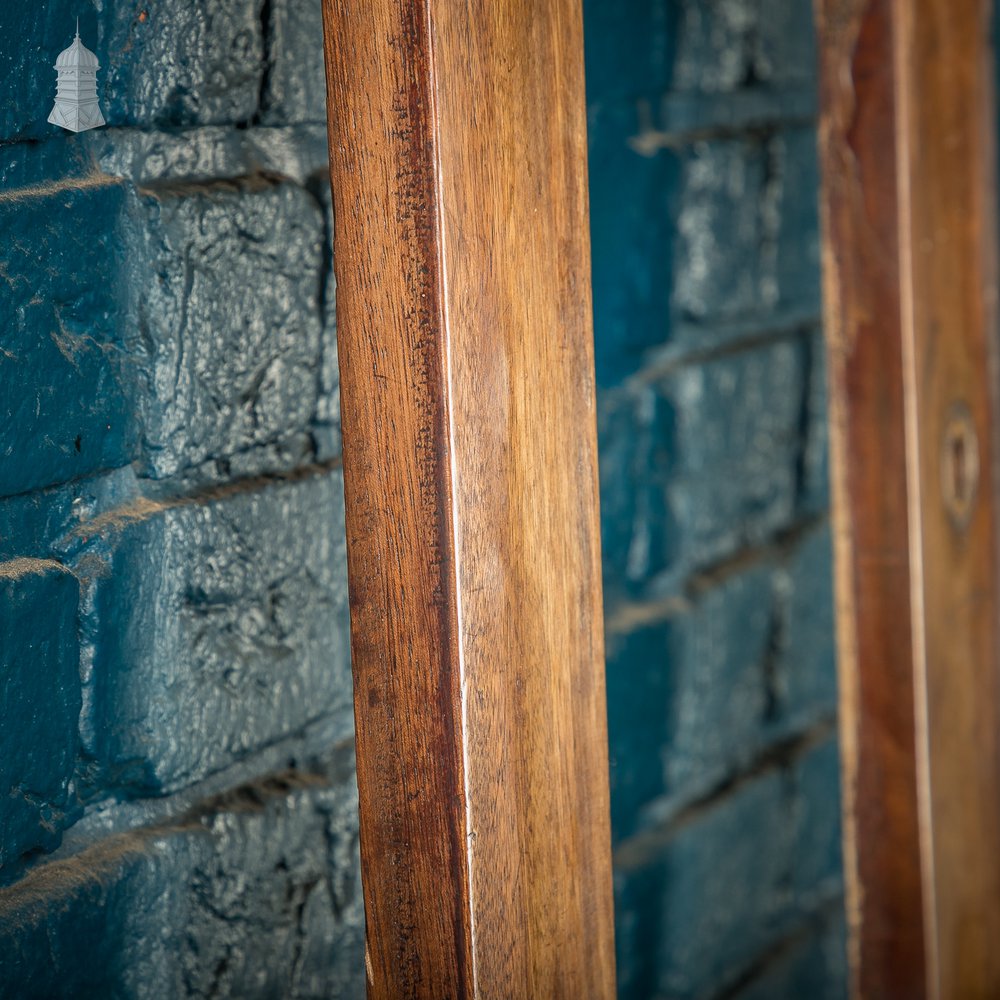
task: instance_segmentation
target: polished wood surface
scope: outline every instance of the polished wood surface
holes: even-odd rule
[[[821,104],[820,151],[823,177],[824,295],[829,358],[847,882],[854,994],[865,997],[995,997],[1000,995],[1000,720],[996,504],[996,261],[994,68],[986,0],[820,0]]]
[[[582,59],[580,0],[451,3],[447,0],[324,0],[345,475],[369,997],[523,997],[610,998],[614,991],[613,943]]]

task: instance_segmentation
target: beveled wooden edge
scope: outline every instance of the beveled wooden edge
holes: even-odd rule
[[[369,997],[604,997],[615,992],[600,577],[580,0],[451,3],[447,0],[324,0],[346,503]]]
[[[824,305],[829,365],[847,889],[854,994],[866,997],[969,997],[1000,996],[1000,779],[996,492],[996,317],[995,114],[988,2],[981,0],[818,0],[821,73],[820,155],[823,179]]]

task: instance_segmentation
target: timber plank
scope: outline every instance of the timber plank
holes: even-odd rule
[[[335,226],[335,256],[362,852],[370,997],[611,997],[615,990],[587,204],[581,19],[578,0],[449,3],[445,0],[326,0],[324,8]]]
[[[828,340],[844,779],[845,851],[855,995],[866,997],[993,997],[1000,991],[1000,725],[996,502],[996,291],[993,55],[988,43],[990,6],[985,0],[823,0],[818,4],[821,60],[821,156],[823,187],[825,321]]]

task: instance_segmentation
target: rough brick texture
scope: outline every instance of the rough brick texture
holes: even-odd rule
[[[214,0],[209,4],[193,4],[183,0],[171,0],[143,6],[118,0],[102,4],[54,0],[45,4],[5,4],[0,11],[0,36],[7,40],[0,55],[0,86],[8,97],[0,114],[0,138],[52,138],[53,128],[45,122],[53,100],[55,56],[72,42],[77,15],[83,40],[96,53],[102,68],[97,92],[108,126],[159,127],[248,121],[257,111],[266,68],[261,13],[264,0]]]
[[[745,984],[738,985],[730,994],[733,1000],[773,1000],[783,998],[808,998],[812,1000],[840,1000],[848,993],[847,972],[843,956],[845,929],[843,915],[839,904],[816,920],[807,922],[799,933],[768,954],[759,969],[755,969]]]
[[[0,4],[0,307],[6,323],[0,349],[0,972],[0,998],[361,997],[364,973],[353,770],[333,275],[319,0],[166,0],[156,3]],[[608,643],[608,679],[621,997],[839,998],[844,992],[826,471],[825,390],[818,322],[814,58],[808,0],[644,0],[626,5],[586,0],[592,220]],[[73,136],[48,125],[56,58],[80,14],[82,37],[101,59],[100,96],[108,128]]]
[[[0,354],[0,915],[0,997],[360,997],[364,994],[363,913],[359,882],[331,241],[319,3],[315,0],[219,0],[138,5],[112,0],[76,8],[60,1],[44,5],[4,5],[0,15],[0,82],[8,97],[0,114],[0,304],[6,323]],[[53,59],[70,42],[77,12],[83,38],[101,60],[100,97],[109,128],[73,136],[45,123],[54,90]]]
[[[46,198],[9,198],[0,193],[0,230],[5,236],[0,264],[0,307],[5,320],[0,362],[0,494],[11,494],[76,478],[88,472],[127,463],[138,441],[130,416],[134,401],[129,373],[132,332],[126,320],[126,306],[118,296],[128,264],[118,249],[128,193],[122,184],[112,184],[88,189],[70,188]]]
[[[145,195],[144,262],[136,319],[149,353],[144,389],[144,447],[149,475],[160,478],[209,461],[233,457],[253,447],[274,444],[306,430],[317,406],[320,382],[316,368],[322,332],[317,300],[322,262],[322,209],[307,191],[295,184],[256,179],[191,186],[168,184]]]
[[[50,849],[57,843],[70,797],[70,786],[77,749],[77,720],[82,700],[78,673],[79,655],[76,625],[79,589],[73,576],[47,561],[25,559],[0,569],[0,701],[0,802],[0,869],[33,852]]]
[[[774,747],[813,727],[831,723],[836,702],[833,650],[829,532],[822,523],[762,549],[741,552],[748,565],[736,560],[690,576],[679,593],[659,604],[623,603],[607,617],[608,692],[613,728],[611,752],[612,812],[617,838],[654,826],[693,798],[725,783]]]
[[[605,586],[613,599],[624,587],[632,596],[648,596],[670,589],[697,567],[767,538],[794,521],[798,499],[802,412],[806,393],[806,353],[801,342],[791,338],[751,351],[738,351],[704,363],[685,365],[615,397],[610,392],[603,403],[601,427],[602,485],[607,498],[604,519],[612,533],[605,554]]]
[[[53,862],[0,894],[5,919],[0,927],[0,996],[6,1000],[77,1000],[82,997],[124,997],[157,1000],[168,997],[280,997],[294,1000],[364,996],[364,963],[332,960],[334,956],[358,956],[362,943],[361,895],[358,875],[356,790],[349,746],[334,759],[274,775],[197,804],[176,819],[113,835],[67,860]]]
[[[618,896],[621,910],[618,932],[619,980],[623,995],[685,998],[724,995],[776,947],[839,903],[839,855],[836,746],[826,741],[793,759],[786,759],[739,780],[725,796],[695,805],[677,816],[655,836],[619,847],[616,855]],[[796,1000],[797,994],[772,994],[774,1000]]]
[[[313,0],[287,0],[282,3],[270,5],[269,53],[271,57],[262,92],[262,119],[265,123],[326,122],[326,107],[322,45],[316,44],[323,31],[321,6]]]
[[[175,790],[204,777],[261,746],[303,730],[321,718],[332,717],[350,734],[351,690],[347,637],[347,600],[343,581],[344,535],[341,477],[317,474],[293,483],[271,485],[206,502],[185,502],[149,514],[130,505],[105,515],[107,526],[75,552],[74,565],[93,576],[85,624],[93,673],[93,742],[84,747],[99,762],[106,781],[146,791]]]
[[[838,779],[823,356],[820,331],[814,48],[809,0],[654,0],[620,5],[585,0],[594,284],[613,833],[615,844],[620,995],[624,998],[841,997],[846,989],[840,890]]]

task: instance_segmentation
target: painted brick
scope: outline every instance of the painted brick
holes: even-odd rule
[[[249,120],[257,110],[264,69],[261,12],[263,0],[215,0],[210,4],[192,4],[183,0],[170,0],[128,11],[131,16],[100,17],[96,52],[106,68],[101,89],[107,122],[113,126],[138,124],[162,126],[232,123]]]
[[[806,533],[796,545],[784,566],[779,570],[776,581],[784,606],[784,623],[778,655],[777,678],[784,710],[792,718],[800,719],[833,714],[837,706],[836,657],[834,638],[831,538],[828,524]]]
[[[733,774],[767,743],[777,713],[769,667],[776,609],[770,598],[772,566],[763,562],[696,596],[688,609],[667,621],[620,637],[609,636],[607,674],[614,834],[618,840],[638,827],[651,826],[673,800],[689,798]]]
[[[584,0],[583,7],[587,97],[590,104],[606,102],[618,98],[663,90],[669,83],[675,51],[675,5],[668,0],[635,0],[628,4],[611,4],[597,0]]]
[[[73,505],[73,487],[32,492],[0,500],[0,563],[23,557],[45,558],[53,555],[52,542],[74,526]]]
[[[813,83],[815,76],[815,49],[810,5],[799,0],[769,0],[765,3],[731,0],[707,4],[702,0],[644,0],[626,5],[585,0],[584,11],[589,101],[596,102],[669,90],[730,94],[751,86],[787,87]]]
[[[616,841],[662,822],[686,802],[737,774],[775,742],[832,720],[837,704],[829,527],[824,523],[800,536],[787,552],[779,547],[763,553],[753,563],[707,585],[698,578],[662,612],[667,617],[650,625],[628,626],[630,614],[644,614],[642,606],[623,605],[610,616],[607,640],[607,682],[613,830]],[[830,774],[829,793],[835,799],[836,773]]]
[[[624,997],[668,996],[680,1000],[701,996],[749,962],[781,932],[788,917],[791,900],[787,885],[790,852],[795,842],[781,775],[773,774],[746,785],[699,820],[677,830],[662,856],[650,867],[618,874],[620,995]]]
[[[674,6],[678,9],[677,38],[677,56],[674,74],[674,86],[683,90],[731,91],[745,85],[752,72],[754,59],[753,37],[759,20],[760,5],[739,0],[723,0],[717,3],[706,4],[697,0],[682,0]]]
[[[678,236],[671,251],[675,261],[672,298],[671,345],[674,351],[704,350],[805,322],[815,322],[819,312],[819,249],[816,195],[818,180],[814,131],[810,128],[783,128],[768,137],[696,142],[684,156],[674,226]]]
[[[706,3],[702,0],[644,0],[638,3],[614,4],[585,0],[584,9],[588,100],[593,103],[670,90],[730,94],[754,85],[772,88],[812,86],[816,75],[816,50],[811,5],[800,0],[770,0],[766,3],[751,3],[741,0]]]
[[[816,925],[808,925],[805,934],[798,936],[769,961],[763,970],[748,983],[728,995],[735,1000],[845,1000],[848,995],[846,968],[846,930],[843,917],[839,913]]]
[[[676,221],[677,245],[674,254],[677,262],[672,305],[677,312],[701,320],[763,309],[776,301],[772,278],[766,271],[767,259],[760,253],[766,238],[766,220],[762,211],[768,178],[768,146],[755,140],[698,142],[685,159],[681,184],[681,201]]]
[[[322,60],[317,1],[170,0],[144,8],[112,1],[78,11],[57,0],[42,8],[8,5],[0,11],[0,36],[18,42],[0,50],[0,141],[0,161],[0,306],[9,318],[0,363],[0,558],[64,558],[79,578],[57,571],[0,581],[0,710],[19,722],[0,735],[1,883],[23,876],[0,896],[0,996],[364,996],[353,767],[342,761],[333,787],[263,782],[148,830],[100,837],[193,796],[192,782],[219,789],[276,759],[351,733],[341,483],[333,460],[340,449]],[[110,127],[75,137],[45,123],[56,84],[51,62],[70,39],[77,12],[84,39],[101,58],[101,102]],[[324,462],[277,483],[248,477]],[[39,855],[57,848],[62,858],[97,837],[84,853],[43,865]]]
[[[676,463],[677,412],[663,392],[654,387],[646,387],[634,393],[600,400],[598,409],[599,469],[601,484],[602,561],[606,602],[610,605],[624,594],[637,594],[645,582],[668,567],[677,565],[682,557],[683,538],[666,496]]]
[[[795,465],[801,444],[799,422],[803,396],[804,360],[800,343],[783,341],[766,348],[735,355],[695,368],[687,368],[663,382],[660,389],[676,409],[678,468],[666,491],[666,498],[683,536],[682,561],[689,563],[727,552],[739,545],[759,541],[790,521],[795,501]]]
[[[342,487],[340,474],[315,475],[251,491],[165,506],[142,500],[84,525],[75,561],[86,560],[92,588],[87,607],[85,661],[92,662],[88,690],[90,713],[83,722],[86,751],[103,766],[90,785],[123,785],[131,794],[178,789],[328,715],[339,720],[342,736],[352,730]]]
[[[629,147],[640,155],[650,157],[667,150],[680,150],[711,137],[755,136],[763,138],[815,118],[817,97],[811,88],[776,90],[764,88],[747,88],[731,92],[671,91],[652,97],[639,99],[634,102],[635,130],[628,140]],[[598,108],[597,115],[606,114],[609,109]]]
[[[50,863],[0,895],[0,997],[9,1000],[109,997],[151,1000],[167,997],[363,998],[364,994],[363,918],[357,855],[357,810],[353,771],[349,757],[327,774],[292,772],[273,776],[197,807],[175,821],[111,837],[67,861]]]
[[[798,307],[818,316],[820,311],[820,251],[818,205],[819,178],[816,130],[812,126],[786,129],[774,136],[768,144],[769,170],[768,196],[764,204],[765,231],[774,248],[765,247],[765,260],[769,269],[768,280],[772,283],[774,296],[780,308]]]
[[[323,332],[321,311],[332,314],[328,207],[300,186],[257,179],[200,186],[169,185],[137,199],[131,188],[99,174],[99,185],[0,202],[9,237],[3,257],[0,301],[15,319],[0,353],[0,455],[5,456],[0,475],[0,496],[58,483],[142,457],[144,471],[157,478],[191,472],[209,480],[291,467],[315,457],[314,418],[326,429],[325,457],[337,452],[337,384],[333,326]]]
[[[325,124],[296,125],[235,129],[223,126],[193,127],[175,130],[99,129],[75,135],[68,133],[35,142],[17,142],[0,146],[0,191],[3,201],[24,200],[25,194],[38,186],[130,182],[142,187],[168,182],[198,183],[263,174],[280,175],[283,179],[303,185],[317,177],[329,187],[328,150]]]
[[[830,983],[828,996],[843,996],[843,948],[814,946],[816,912],[829,914],[839,891],[836,751],[830,742],[755,781],[740,777],[793,733],[827,731],[835,705],[828,536],[821,520],[828,506],[825,375],[819,333],[819,271],[815,134],[815,53],[809,0],[658,1],[618,6],[587,1],[585,5],[591,180],[591,214],[605,589],[608,611],[608,687],[613,829],[617,844],[619,973],[622,997],[739,996],[754,983],[767,984],[755,996],[823,996],[812,984]],[[719,796],[711,807],[689,805],[707,793]],[[655,842],[661,853],[636,868]],[[804,520],[820,525],[802,534]]]
[[[314,174],[309,183],[309,189],[322,208],[324,221],[324,237],[322,242],[323,264],[319,294],[323,333],[319,369],[319,395],[312,426],[312,434],[317,460],[324,461],[341,453],[341,425],[339,359],[336,332],[336,278],[333,263],[333,228],[334,224],[332,192],[325,166],[322,173]]]
[[[589,109],[590,222],[592,239],[592,273],[595,323],[595,354],[598,383],[603,386],[613,385],[640,365],[644,350],[668,340],[670,332],[670,298],[673,282],[674,213],[682,161],[675,152],[643,157],[628,145],[638,130],[634,108],[615,106]]]
[[[837,798],[830,795],[830,762],[836,758],[833,742],[820,746],[786,770],[771,771],[736,787],[731,793],[677,826],[659,856],[645,864],[620,863],[627,846],[620,849],[616,885],[620,997],[664,996],[681,1000],[719,993],[726,984],[738,982],[761,954],[775,947],[818,911],[826,912],[839,890],[839,861],[830,844],[838,841]]]
[[[720,776],[756,751],[775,710],[766,669],[773,632],[774,610],[768,596],[772,568],[764,563],[738,574],[699,597],[693,610],[678,621],[683,646],[673,660],[677,697],[671,708],[672,719],[670,749],[666,770],[668,788],[705,780],[705,776]]]
[[[668,622],[632,631],[622,636],[608,635],[606,674],[612,833],[617,842],[632,833],[641,824],[643,807],[655,802],[667,792],[663,760],[669,746],[671,717],[670,706],[675,694],[674,672],[668,668],[671,654],[678,644],[675,624]]]
[[[55,93],[54,59],[72,41],[76,16],[80,17],[81,36],[101,61],[98,84],[102,109],[109,126],[138,125],[170,126],[246,121],[257,111],[264,66],[260,0],[216,0],[210,5],[171,0],[141,7],[114,2],[95,12],[93,6],[57,0],[43,5],[5,4],[0,9],[0,37],[18,41],[0,51],[0,85],[6,97],[0,116],[0,138],[35,138],[58,134],[58,127],[46,123]]]
[[[809,85],[815,81],[815,48],[810,4],[797,0],[766,0],[762,2],[731,0],[707,4],[698,0],[682,0],[673,6],[678,10],[674,83],[676,88],[726,92],[754,86],[785,87]]]
[[[0,257],[0,310],[7,319],[0,356],[0,496],[72,479],[101,468],[127,463],[136,445],[137,431],[129,416],[134,403],[133,351],[136,332],[128,322],[117,292],[129,271],[119,247],[125,232],[129,194],[123,186],[113,183],[97,187],[59,191],[49,196],[9,200],[0,198],[0,229],[5,235]]]
[[[800,505],[804,514],[812,515],[829,509],[830,503],[827,380],[825,349],[821,332],[817,331],[810,337],[809,356],[809,381],[805,411],[806,435],[802,464]]]
[[[180,129],[97,129],[75,135],[65,132],[38,142],[16,142],[0,146],[0,202],[22,200],[35,189],[49,184],[65,187],[130,182],[142,188],[170,182],[191,183],[264,174],[276,175],[303,185],[317,177],[329,187],[326,124],[304,124],[240,129],[217,125]]]
[[[329,189],[327,132],[325,125],[304,124],[285,127],[259,127],[244,129],[210,126],[172,131],[132,130],[100,130],[86,134],[87,154],[106,173],[127,178],[142,186],[171,182],[198,183],[263,174],[280,175],[282,179],[305,185],[313,176],[322,178]]]
[[[321,41],[323,36],[322,7],[320,0],[284,0],[271,4],[271,19],[267,36],[269,60],[264,81],[261,120],[265,123],[326,122],[326,105],[324,56]]]
[[[0,200],[8,219],[12,218],[10,213],[15,206],[7,207],[10,202],[25,202],[24,189],[37,188],[44,185],[58,185],[67,186],[76,183],[82,186],[103,182],[110,184],[116,183],[116,178],[96,170],[89,137],[96,134],[110,134],[104,130],[73,134],[59,130],[61,134],[42,141],[0,143]],[[108,223],[114,219],[114,214],[105,212],[103,222]],[[50,202],[47,206],[51,212],[58,202]]]
[[[817,71],[815,33],[812,4],[801,0],[767,0],[759,5],[755,28],[755,77],[769,87],[815,88]]]
[[[233,466],[240,454],[255,446],[288,447],[299,453],[299,461],[308,457],[308,441],[301,441],[316,408],[320,385],[316,371],[322,335],[318,307],[324,221],[314,198],[296,185],[249,180],[205,186],[167,186],[143,199],[148,213],[146,256],[153,277],[148,288],[137,289],[139,324],[150,344],[151,364],[143,409],[144,443],[148,474],[160,478],[209,461],[228,459]]]
[[[834,739],[830,739],[811,749],[797,759],[792,767],[792,780],[796,789],[794,826],[796,839],[793,855],[793,889],[804,908],[831,896],[839,888],[842,880],[841,860],[840,787],[838,747]]]
[[[730,355],[700,366],[687,366],[613,402],[614,410],[602,412],[600,435],[606,589],[611,600],[624,591],[633,594],[660,592],[674,588],[695,568],[734,552],[741,546],[759,542],[793,522],[798,494],[797,464],[802,446],[800,425],[806,374],[806,353],[802,342],[794,340]]]
[[[600,385],[610,386],[645,363],[653,364],[803,324],[816,324],[819,311],[819,255],[815,134],[812,128],[780,126],[781,105],[755,104],[739,110],[758,129],[772,117],[769,138],[756,133],[745,138],[690,142],[671,137],[669,129],[678,125],[697,130],[700,117],[709,117],[712,127],[733,128],[727,113],[734,101],[688,106],[664,99],[657,113],[670,121],[645,122],[629,108],[598,108],[591,111],[591,217],[597,365]],[[792,109],[798,115],[811,112],[811,107]]]
[[[782,113],[811,114],[811,96],[805,107],[786,108],[768,98],[742,105],[731,100],[703,104],[683,98],[662,99],[657,109],[638,114],[631,107],[592,108],[590,122],[591,218],[596,345],[599,385],[610,386],[646,363],[656,363],[805,323],[815,323],[819,312],[819,252],[816,192],[818,185],[814,130],[780,126]],[[759,131],[744,138],[692,142],[671,134],[671,128],[703,129],[707,127],[733,129],[732,113]],[[767,138],[758,133],[763,124],[773,133]]]
[[[56,847],[70,806],[70,788],[77,750],[77,723],[81,702],[76,625],[79,591],[75,577],[51,564],[24,561],[0,563],[0,719],[0,801],[0,881],[21,857]]]

